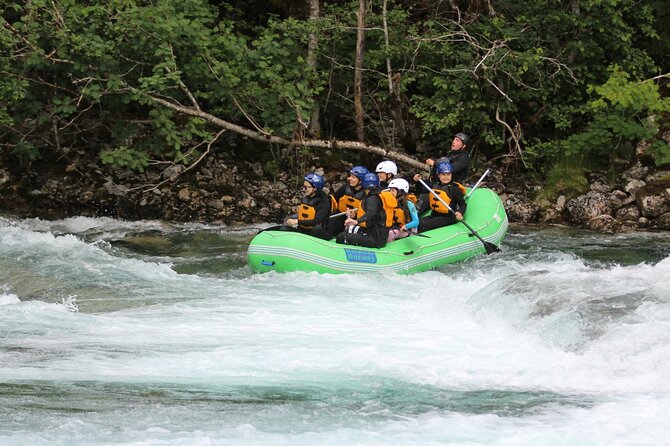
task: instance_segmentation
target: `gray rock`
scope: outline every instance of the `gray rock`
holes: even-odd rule
[[[206,206],[209,208],[219,211],[223,210],[226,207],[221,199],[207,199],[205,202]]]
[[[633,166],[622,174],[622,177],[627,180],[640,180],[644,179],[647,174],[651,171],[650,167],[642,165],[640,161],[637,161]]]
[[[650,183],[652,183],[665,180],[669,178],[670,178],[670,171],[666,170],[657,170],[659,171],[652,172],[648,175],[645,178],[645,182]]]
[[[510,221],[528,223],[537,221],[539,212],[539,207],[531,202],[523,196],[519,195],[510,195],[508,199],[505,202],[505,207]]]
[[[618,207],[629,205],[636,202],[636,198],[634,195],[630,195],[623,191],[619,190],[616,190],[612,192],[613,198],[622,204]]]
[[[257,177],[263,177],[264,173],[262,166],[259,162],[256,162],[251,165],[252,170]]]
[[[114,184],[110,178],[103,186],[107,193],[111,195],[120,196],[126,196],[130,190],[126,186]]]
[[[616,213],[616,219],[620,221],[625,221],[634,222],[638,221],[641,214],[637,206],[635,205],[631,205],[620,208]]]
[[[638,196],[637,200],[637,204],[640,209],[643,216],[653,219],[667,212],[670,212],[670,202],[665,195],[646,195]]]
[[[584,225],[587,229],[598,232],[602,232],[611,233],[616,232],[620,228],[620,224],[615,218],[610,215],[601,214],[596,217],[587,220]]]
[[[626,192],[633,195],[643,187],[647,184],[643,181],[639,179],[631,179],[625,184],[624,189]]]
[[[562,212],[556,208],[547,208],[540,211],[540,215],[539,220],[541,223],[550,224],[560,224],[565,222],[565,218]]]
[[[567,199],[565,195],[561,195],[557,198],[556,205],[556,209],[560,212],[561,212],[565,209],[567,201]]]
[[[650,226],[656,229],[666,230],[670,230],[670,212],[666,212],[657,218],[652,221]]]
[[[603,215],[611,216],[612,210],[612,205],[607,196],[599,192],[590,191],[585,195],[583,195],[569,201],[566,205],[568,211],[573,222],[580,224],[584,224],[590,220],[595,219]]]
[[[612,189],[612,187],[606,182],[602,179],[598,178],[592,183],[591,183],[589,187],[591,191],[593,191],[603,193],[609,193]]]

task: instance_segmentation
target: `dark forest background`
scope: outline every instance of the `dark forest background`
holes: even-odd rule
[[[192,166],[214,151],[229,151],[239,158],[260,161],[266,172],[298,171],[315,156],[343,156],[332,148],[391,151],[390,157],[405,161],[447,151],[454,132],[471,134],[474,163],[495,162],[509,175],[523,175],[567,193],[584,185],[584,172],[597,169],[614,175],[636,155],[634,147],[644,140],[646,162],[658,165],[670,163],[670,147],[660,136],[670,130],[670,11],[667,0],[451,0],[357,0],[353,1],[277,0],[262,1],[140,0],[0,0],[0,145],[3,161],[21,169],[87,154],[106,164],[140,171],[177,165]]]

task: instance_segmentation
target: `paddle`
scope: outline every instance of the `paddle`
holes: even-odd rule
[[[475,185],[468,193],[464,198],[464,200],[468,201],[467,200],[469,197],[477,188],[486,176],[490,171],[490,169],[487,169],[480,178]]]
[[[342,212],[331,215],[330,216],[329,218],[332,218],[341,216],[346,214],[347,212],[348,211],[343,211],[345,212]],[[347,209],[350,210],[358,210],[358,208],[350,208],[352,209]]]
[[[500,251],[500,249],[492,243],[486,241],[468,224],[463,220],[459,221],[475,236],[482,242],[485,248],[487,254]],[[445,206],[453,213],[456,214],[451,207],[427,184],[421,179],[419,179],[419,182],[434,196]]]

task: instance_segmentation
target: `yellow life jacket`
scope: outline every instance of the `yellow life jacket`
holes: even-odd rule
[[[449,208],[442,203],[436,196],[430,193],[430,208],[435,212],[442,214],[449,214]],[[448,205],[451,203],[451,199],[445,191],[440,189],[434,188],[434,192]],[[457,182],[453,182],[461,191],[464,196],[466,192],[466,188],[461,184]]]
[[[416,205],[418,201],[418,199],[416,195],[414,194],[407,194],[406,196],[408,201],[410,201],[414,203]]]

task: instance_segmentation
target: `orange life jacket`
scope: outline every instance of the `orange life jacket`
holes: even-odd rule
[[[400,210],[400,214],[404,217],[402,210],[398,208],[398,203],[396,198],[390,191],[386,190],[380,193],[379,195],[381,199],[385,214],[385,227],[390,227],[394,226],[399,214],[396,212]]]
[[[331,212],[339,211],[340,212],[344,212],[349,209],[355,209],[353,208],[361,209],[361,200],[365,197],[363,189],[357,191],[353,189],[350,185],[346,185],[345,193],[337,200],[333,195],[330,195],[331,201]]]
[[[385,214],[384,223],[384,227],[389,227],[393,226],[394,217],[395,213],[394,211],[397,207],[397,202],[396,198],[392,195],[390,191],[386,190],[379,193],[378,196],[380,197]],[[356,219],[358,220],[367,212],[363,208],[363,206],[360,206],[357,212]],[[358,224],[362,227],[367,227],[366,222]]]
[[[344,212],[349,209],[353,209],[356,208],[361,209],[361,199],[350,195],[344,195],[338,200],[337,208],[340,212]]]
[[[430,196],[430,207],[434,212],[442,214],[449,214],[449,208],[442,203],[436,196],[431,193]],[[433,188],[434,191],[448,206],[451,202],[451,198],[446,191],[438,188]],[[464,196],[466,192],[466,188],[461,184],[457,182],[453,182],[461,191]],[[445,188],[449,184],[443,185]]]
[[[316,216],[316,208],[308,203],[301,203],[298,208],[298,220],[299,226],[304,228],[308,228],[300,224],[300,220],[313,220]]]
[[[313,226],[306,226],[301,224],[300,225],[301,221],[312,220],[316,218],[316,214],[317,212],[316,208],[324,197],[323,193],[315,196],[303,198],[301,203],[297,209],[298,219],[298,223],[300,227],[307,229],[313,228]]]

